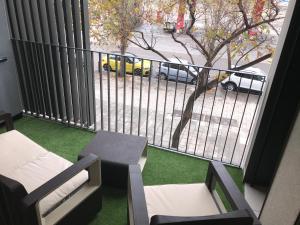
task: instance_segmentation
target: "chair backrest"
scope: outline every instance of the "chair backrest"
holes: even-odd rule
[[[16,181],[1,175],[0,176],[0,219],[1,225],[23,225],[23,219],[22,200],[27,194],[27,193],[23,185]]]

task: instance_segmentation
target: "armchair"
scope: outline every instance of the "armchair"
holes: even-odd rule
[[[0,121],[5,120],[7,132],[0,134],[0,225],[47,225],[58,224],[63,225],[72,224],[76,224],[80,225],[88,223],[102,207],[102,196],[100,168],[100,161],[97,156],[91,154],[83,158],[74,164],[55,154],[46,150],[22,134],[13,129],[12,122],[10,115],[3,112],[0,116]]]
[[[128,194],[128,224],[131,225],[218,225],[261,225],[243,196],[222,164],[218,162],[210,162],[205,183],[201,184],[173,184],[167,185],[143,186],[141,171],[138,165],[130,165],[129,169]],[[222,190],[231,208],[230,212],[227,212],[220,198],[215,189],[217,183]]]

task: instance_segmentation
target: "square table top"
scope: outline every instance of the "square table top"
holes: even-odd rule
[[[99,156],[102,161],[114,162],[127,165],[132,164],[138,164],[139,160],[143,153],[143,152],[147,145],[147,138],[138,136],[117,133],[105,131],[98,131],[96,135],[93,139],[80,154],[80,156],[85,156],[91,153],[95,154],[95,155]]]

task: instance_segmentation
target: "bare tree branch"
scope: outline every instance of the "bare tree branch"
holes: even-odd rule
[[[186,32],[186,33],[199,47],[202,51],[205,57],[209,60],[209,54],[206,50],[204,46],[200,43],[192,33],[191,30],[193,27],[196,20],[195,15],[195,8],[190,1],[191,0],[187,0],[187,3],[189,8],[189,12],[191,20],[190,24],[187,29]]]
[[[151,51],[155,53],[165,60],[168,61],[169,61],[169,59],[161,53],[155,49],[150,45],[149,44],[145,38],[144,39],[144,34],[141,32],[136,32],[138,33],[142,33],[142,39],[144,43],[147,46],[144,46],[130,39],[128,39],[128,41],[137,46],[145,50],[147,50]]]
[[[231,36],[219,44],[215,49],[214,53],[211,58],[214,58],[219,51],[227,44],[228,44],[233,40],[243,33],[248,31],[248,30],[259,26],[264,24],[272,22],[277,20],[282,19],[281,17],[279,18],[274,18],[267,20],[261,21],[255,24],[249,25],[249,26],[247,29],[246,27],[238,31],[234,32],[233,33]]]
[[[239,63],[241,59],[245,57],[245,56],[256,48],[257,48],[263,44],[266,40],[265,38],[264,40],[259,43],[251,48],[249,49],[247,50],[249,51],[244,52],[241,56],[237,61],[235,64],[235,66]]]
[[[190,60],[191,60],[192,64],[195,64],[194,60],[191,54],[186,45],[187,44],[185,44],[177,39],[176,38],[174,34],[174,32],[172,32],[172,35],[171,33],[173,40],[177,43],[178,43],[184,48],[186,52],[189,56]]]
[[[242,70],[254,65],[259,63],[271,57],[272,55],[272,53],[269,53],[265,55],[259,58],[258,58],[255,60],[241,66],[233,68],[235,69],[233,70]]]
[[[239,9],[242,14],[245,26],[247,27],[245,28],[249,27],[249,24],[246,12],[245,13],[244,7],[242,1],[243,0],[239,0],[238,5]]]

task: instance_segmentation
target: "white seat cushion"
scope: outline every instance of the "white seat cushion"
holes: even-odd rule
[[[192,216],[204,216],[211,215],[220,214],[220,213],[208,189],[204,183],[200,183],[198,184],[170,184],[166,185],[146,186],[144,188],[147,205],[148,215],[150,220],[152,216],[156,215],[179,216],[191,217]]]
[[[1,134],[0,135],[0,174],[15,180],[23,185],[28,193],[31,192],[72,165],[72,163],[65,159],[51,152],[49,152],[16,130],[14,130]],[[46,214],[66,197],[88,180],[88,175],[86,171],[82,171],[60,187],[40,201],[39,206],[41,215]]]

